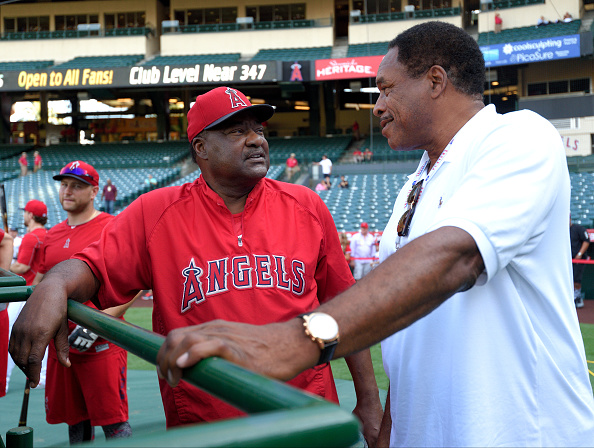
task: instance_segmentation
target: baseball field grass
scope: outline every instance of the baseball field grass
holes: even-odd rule
[[[151,308],[136,308],[132,307],[126,313],[126,321],[147,329],[151,329]],[[580,324],[586,352],[586,358],[591,362],[587,364],[590,371],[594,373],[594,324]],[[380,346],[376,345],[371,350],[372,359],[377,383],[380,389],[388,390],[388,381],[383,369]],[[349,380],[351,377],[345,361],[342,358],[331,363],[335,378]],[[128,358],[128,368],[131,370],[154,370],[153,365],[129,353]],[[590,379],[594,389],[594,375],[590,374]]]

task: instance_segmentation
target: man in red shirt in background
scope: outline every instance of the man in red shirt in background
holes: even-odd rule
[[[34,154],[34,174],[42,168],[42,158],[38,151],[35,151]]]
[[[118,438],[131,436],[131,428],[128,421],[127,380],[127,354],[125,350],[109,342],[86,329],[69,321],[70,369],[59,364],[54,343],[49,345],[48,374],[45,403],[46,419],[49,424],[68,423],[70,445],[94,439],[94,426],[102,426],[106,439]],[[39,283],[46,272],[55,265],[87,247],[91,243],[98,240],[104,227],[114,218],[95,209],[94,200],[99,190],[99,175],[92,165],[77,160],[67,164],[53,180],[60,181],[59,200],[67,215],[67,219],[53,227],[47,234],[41,253],[41,263],[34,284]],[[108,314],[117,317],[121,316],[129,305],[104,310]],[[96,308],[88,301],[86,305]]]
[[[108,178],[104,187],[101,195],[101,199],[105,201],[105,212],[113,215],[115,202],[117,198],[117,193],[118,191],[116,186],[112,183],[111,179]]]
[[[23,237],[16,262],[12,263],[10,270],[26,279],[26,285],[31,285],[39,268],[40,258],[39,252],[44,240],[47,230],[43,227],[47,222],[47,208],[45,204],[38,200],[30,200],[24,208],[24,224],[27,228],[27,232]]]
[[[295,153],[291,153],[289,158],[286,161],[286,173],[287,181],[289,181],[292,177],[292,176],[300,171],[300,167],[298,165],[298,161],[297,161]]]

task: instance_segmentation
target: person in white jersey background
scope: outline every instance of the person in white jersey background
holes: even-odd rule
[[[369,233],[369,224],[363,221],[360,226],[360,231],[352,235],[350,242],[351,255],[351,262],[354,267],[354,276],[355,280],[359,280],[370,272],[372,268],[376,263],[376,245],[377,241],[374,235]]]

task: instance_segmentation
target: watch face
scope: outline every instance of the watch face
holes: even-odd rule
[[[330,316],[326,314],[320,313],[316,313],[311,316],[309,323],[309,330],[314,337],[319,338],[325,341],[331,341],[337,338],[338,334],[338,326],[335,320]]]

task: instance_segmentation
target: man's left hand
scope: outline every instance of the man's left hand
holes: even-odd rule
[[[363,399],[359,399],[353,413],[362,423],[362,432],[366,442],[369,447],[374,447],[376,446],[382,419],[384,413],[379,400],[373,398],[368,400]]]

